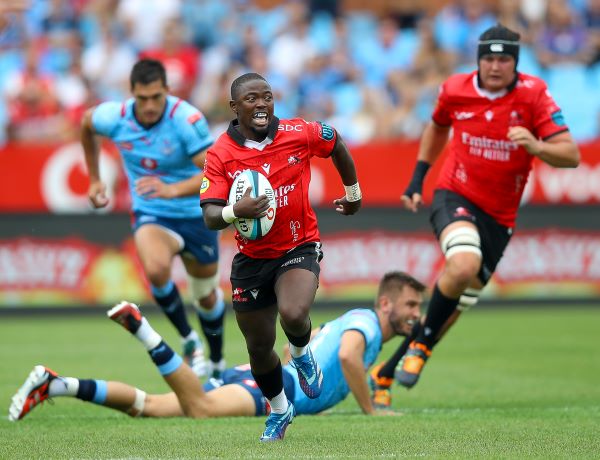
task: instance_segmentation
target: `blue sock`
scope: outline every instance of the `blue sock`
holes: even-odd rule
[[[151,285],[151,291],[156,301],[174,326],[178,331],[181,337],[187,337],[192,330],[187,319],[184,306],[177,287],[170,279],[166,286],[158,287]]]
[[[79,379],[79,388],[75,397],[84,401],[88,401],[92,402],[96,404],[103,405],[106,399],[107,395],[107,382],[103,380],[97,380]]]
[[[225,305],[222,297],[218,297],[216,302],[212,310],[197,309],[197,312],[201,327],[209,345],[210,351],[210,360],[215,363],[217,363],[223,358],[223,328],[225,312]]]
[[[161,375],[165,376],[172,373],[182,365],[183,361],[181,357],[177,354],[163,341],[161,341],[158,346],[149,351],[150,356],[152,360],[157,367]]]

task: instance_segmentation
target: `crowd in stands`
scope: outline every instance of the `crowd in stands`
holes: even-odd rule
[[[30,0],[25,12],[3,12],[3,26],[0,32],[0,145],[8,140],[40,142],[69,140],[78,136],[79,120],[84,109],[100,101],[125,99],[129,93],[128,75],[132,65],[141,55],[160,59],[166,65],[171,92],[192,102],[204,112],[216,134],[222,132],[231,116],[228,103],[230,82],[242,72],[255,71],[265,76],[276,93],[276,114],[282,118],[297,116],[322,120],[334,125],[350,143],[363,143],[375,138],[418,138],[431,113],[440,83],[451,73],[475,70],[477,39],[481,32],[499,21],[523,35],[519,70],[545,78],[577,140],[584,141],[600,136],[600,0],[502,0],[487,3],[479,0],[450,0],[432,12],[415,6],[376,12],[343,7],[344,1],[286,0],[265,9],[251,0]]]

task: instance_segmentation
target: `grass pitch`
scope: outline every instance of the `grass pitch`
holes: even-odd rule
[[[17,424],[5,420],[10,398],[35,364],[45,364],[65,376],[125,381],[152,393],[169,391],[140,344],[104,316],[62,317],[0,318],[0,409],[4,414],[0,424],[0,459],[67,458],[394,458],[398,457],[475,458],[600,458],[600,341],[598,333],[600,309],[579,309],[566,305],[560,309],[479,309],[465,314],[433,354],[418,385],[409,391],[395,385],[393,405],[402,415],[371,417],[362,416],[352,395],[325,416],[298,416],[281,443],[262,445],[258,440],[264,421],[262,417],[209,420],[168,419],[131,419],[121,413],[70,398],[55,398],[53,406],[46,402]],[[229,364],[246,362],[245,345],[231,314],[227,319],[226,353]],[[150,321],[175,349],[179,349],[178,339],[162,315],[150,315]],[[313,325],[335,317],[340,311],[321,310],[313,308]],[[397,338],[384,346],[380,359],[387,357],[399,342]]]

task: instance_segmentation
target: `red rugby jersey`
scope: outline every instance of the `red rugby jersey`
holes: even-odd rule
[[[459,74],[452,76],[442,85],[437,105],[432,117],[435,123],[442,126],[452,126],[452,138],[449,145],[449,152],[437,181],[436,188],[448,189],[464,196],[503,225],[513,227],[521,197],[531,168],[534,157],[508,139],[507,135],[509,127],[520,126],[527,128],[538,138],[545,139],[568,130],[559,108],[550,95],[544,82],[539,78],[524,74],[519,74],[516,86],[505,94],[496,98],[478,87],[476,71],[469,74]]]
[[[243,170],[248,169],[258,171],[268,178],[275,192],[277,204],[276,217],[270,232],[259,240],[249,240],[236,233],[238,248],[244,254],[254,258],[278,258],[295,247],[304,243],[320,241],[316,217],[309,201],[309,185],[311,177],[310,160],[312,156],[327,157],[331,154],[336,142],[336,131],[327,125],[319,122],[308,122],[299,118],[287,120],[280,120],[275,117],[270,125],[267,139],[272,141],[261,150],[244,146],[246,139],[235,127],[237,120],[231,123],[226,133],[222,134],[208,151],[204,168],[205,179],[201,191],[201,204],[212,203],[226,205],[234,178]]]

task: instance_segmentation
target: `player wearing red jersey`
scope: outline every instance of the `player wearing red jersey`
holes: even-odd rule
[[[274,350],[277,313],[290,344],[290,352],[299,377],[300,386],[309,398],[316,398],[320,394],[323,375],[308,346],[311,328],[309,313],[318,286],[319,262],[322,256],[317,220],[308,198],[311,157],[331,157],[346,189],[346,196],[334,201],[337,211],[345,215],[355,214],[361,206],[361,194],[352,157],[338,133],[326,124],[299,119],[281,120],[274,116],[273,92],[263,77],[252,72],[239,77],[232,84],[230,105],[236,117],[207,153],[204,180],[201,189],[201,203],[206,224],[209,229],[224,229],[238,217],[258,218],[267,214],[268,200],[265,194],[253,199],[248,192],[236,203],[227,205],[229,191],[235,177],[244,169],[257,170],[264,174],[273,186],[277,200],[277,215],[270,232],[261,239],[253,241],[236,234],[239,252],[233,259],[231,276],[233,303],[237,321],[246,341],[252,373],[263,394],[269,401],[271,409],[261,441],[282,439],[296,412],[284,393],[280,359]]]
[[[478,49],[478,70],[472,73],[451,76],[442,86],[432,121],[423,132],[414,175],[402,198],[406,208],[416,212],[421,202],[422,183],[428,170],[440,155],[448,139],[451,127],[453,132],[447,155],[436,186],[431,211],[431,222],[446,259],[444,268],[434,287],[423,325],[415,327],[412,341],[396,376],[400,384],[409,388],[415,385],[434,345],[464,310],[476,304],[481,290],[490,279],[511,237],[520,200],[535,156],[553,167],[577,167],[579,160],[579,151],[569,132],[559,108],[554,102],[542,79],[516,72],[520,35],[499,24],[481,34]],[[384,376],[394,367],[385,365],[376,377]]]

